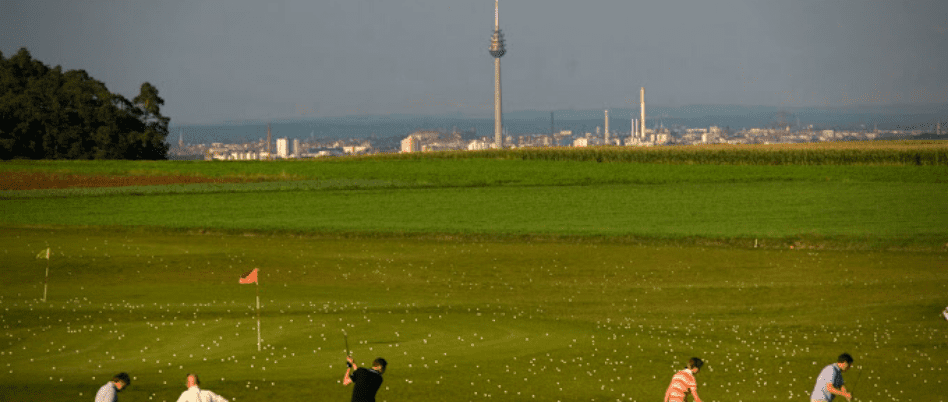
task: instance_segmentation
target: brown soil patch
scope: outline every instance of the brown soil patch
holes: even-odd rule
[[[190,176],[118,176],[96,175],[57,174],[41,172],[5,172],[0,175],[0,190],[54,189],[84,187],[113,187],[174,184],[207,183],[228,183],[239,182],[242,180],[230,178],[213,178]]]

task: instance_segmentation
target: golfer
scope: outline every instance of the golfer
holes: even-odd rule
[[[195,374],[187,374],[186,379],[187,390],[183,392],[178,399],[177,402],[229,402],[228,400],[218,395],[211,391],[200,389],[200,382],[199,377]]]
[[[843,379],[842,373],[848,371],[851,367],[854,359],[847,353],[843,353],[838,358],[837,363],[831,364],[824,368],[817,379],[811,397],[812,402],[830,402],[838,395],[843,397],[850,401],[852,397],[851,393],[847,392]]]
[[[699,358],[693,356],[688,362],[687,368],[678,372],[674,375],[668,388],[665,393],[664,402],[685,402],[686,394],[690,392],[695,402],[702,402],[697,393],[695,376],[703,365],[703,361]]]
[[[99,389],[95,397],[95,402],[117,402],[117,393],[121,391],[130,385],[130,379],[127,373],[122,372],[115,375],[112,380]]]
[[[375,396],[383,381],[382,375],[386,369],[387,363],[384,358],[378,358],[373,361],[373,366],[371,369],[359,368],[354,361],[351,356],[346,356],[350,366],[343,380],[343,385],[348,385],[355,382],[351,402],[375,402]]]

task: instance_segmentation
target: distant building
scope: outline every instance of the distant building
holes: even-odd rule
[[[578,138],[573,141],[573,147],[586,147],[590,146],[603,145],[602,138],[598,137],[593,137],[589,136],[591,137],[586,137]]]
[[[415,135],[410,135],[401,141],[401,152],[405,153],[416,152],[420,152],[421,148],[419,139]]]
[[[351,146],[343,146],[342,148],[344,153],[349,154],[357,154],[366,152],[369,148],[368,146],[362,145],[355,145]]]
[[[276,140],[277,150],[277,156],[281,158],[289,158],[289,144],[287,138],[279,138]]]

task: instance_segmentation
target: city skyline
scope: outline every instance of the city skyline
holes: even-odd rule
[[[166,103],[162,111],[177,124],[206,124],[245,119],[264,120],[357,115],[419,114],[490,114],[492,106],[489,62],[484,54],[485,27],[491,13],[489,1],[468,2],[462,5],[426,0],[395,3],[363,0],[335,4],[230,2],[82,4],[54,1],[39,4],[23,1],[0,1],[0,51],[8,58],[23,46],[46,65],[85,70],[114,92],[133,97],[142,82],[154,83]],[[948,48],[948,24],[938,18],[948,13],[946,2],[924,1],[897,4],[861,2],[684,1],[638,4],[615,0],[583,2],[526,0],[505,3],[505,36],[513,42],[513,53],[504,57],[504,106],[508,111],[636,108],[638,88],[649,87],[650,105],[760,105],[792,107],[948,103],[948,56],[941,49]]]

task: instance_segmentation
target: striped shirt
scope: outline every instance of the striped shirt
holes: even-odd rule
[[[698,396],[696,388],[696,381],[693,374],[690,369],[685,369],[676,373],[673,377],[665,395],[665,401],[670,402],[685,402],[686,393],[690,391],[696,402],[701,402],[701,400]]]

